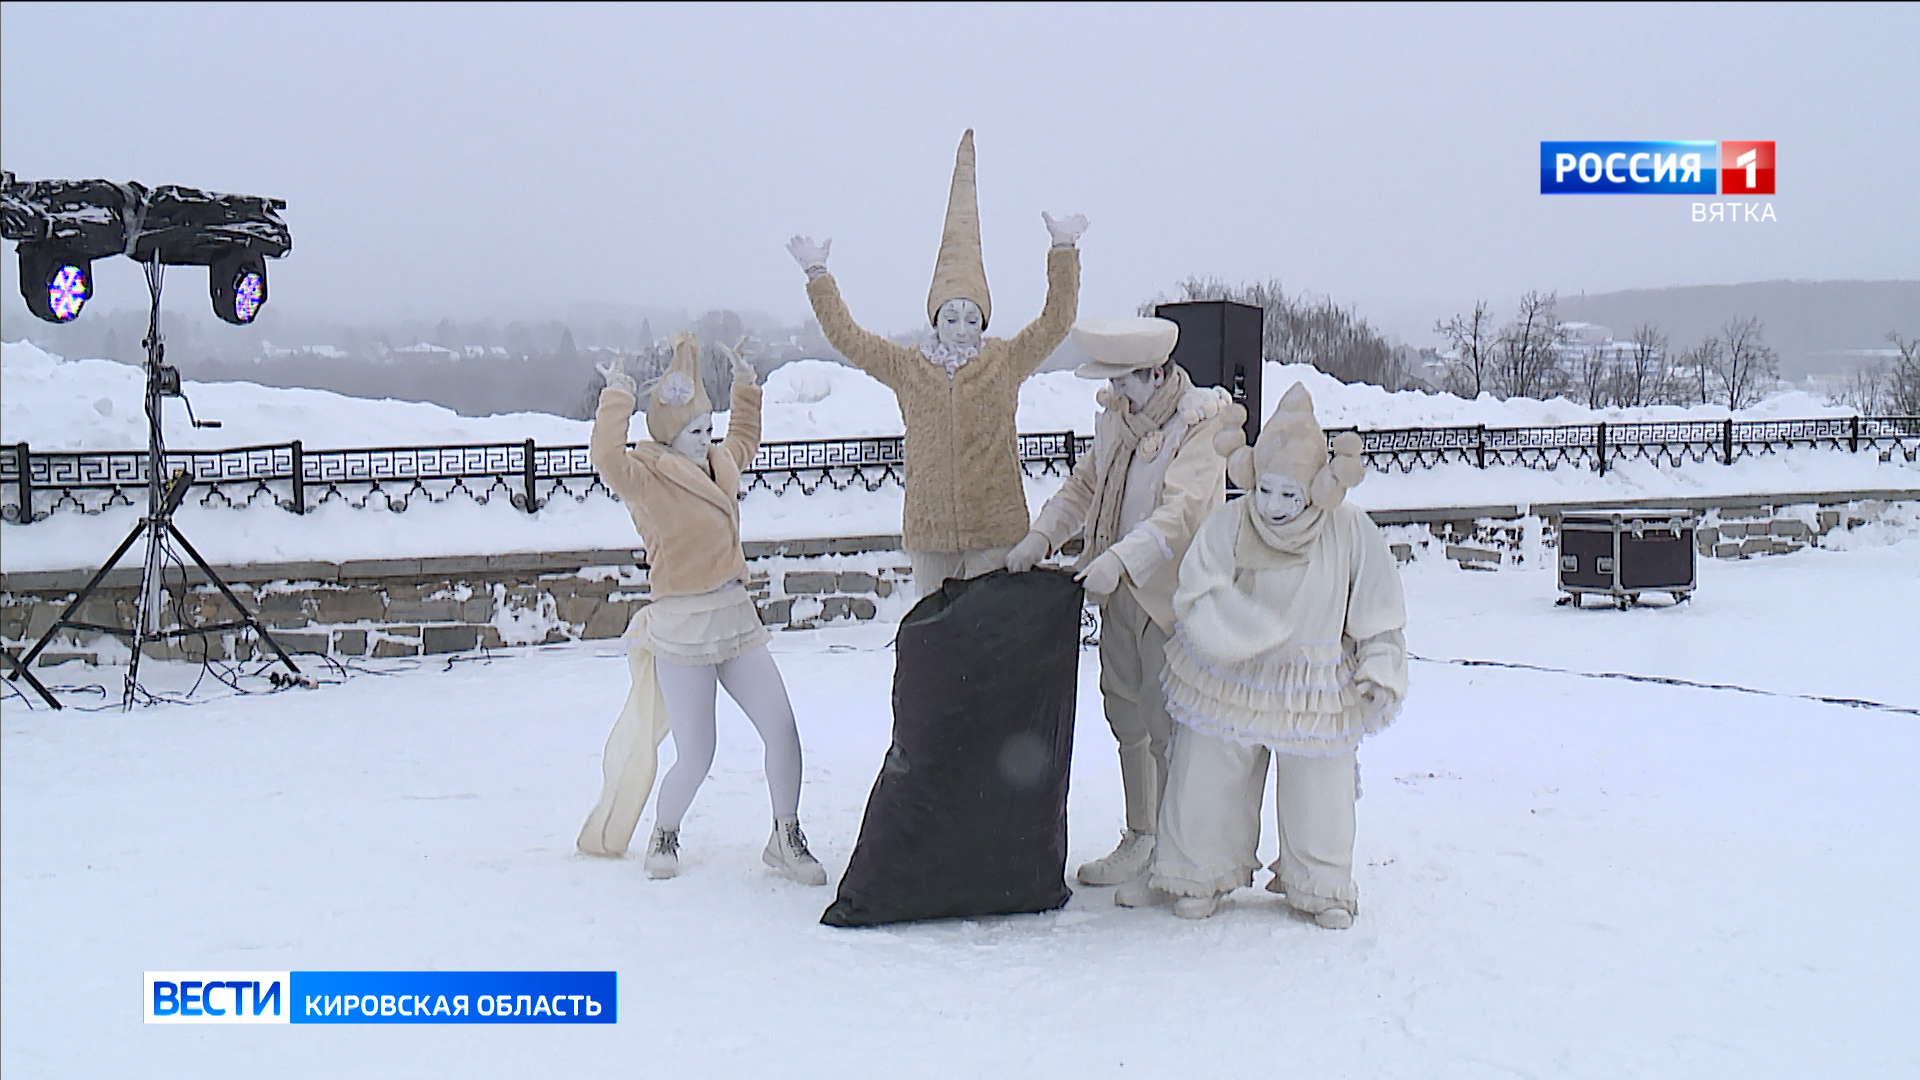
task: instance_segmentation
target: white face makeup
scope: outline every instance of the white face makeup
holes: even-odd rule
[[[1109,379],[1110,386],[1114,394],[1126,398],[1136,410],[1144,409],[1152,396],[1166,382],[1166,374],[1163,366],[1157,366],[1150,368],[1142,369]]]
[[[1261,473],[1258,478],[1255,490],[1251,496],[1255,512],[1270,526],[1281,526],[1299,516],[1307,508],[1308,498],[1305,488],[1290,476],[1278,473]]]
[[[702,412],[691,419],[669,443],[669,449],[683,456],[704,463],[710,445],[713,427],[711,412]]]
[[[980,346],[984,329],[984,321],[980,308],[975,302],[965,299],[948,300],[938,308],[935,323],[936,337],[939,343],[950,348],[974,349]]]

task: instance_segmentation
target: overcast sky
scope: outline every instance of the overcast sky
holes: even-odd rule
[[[1043,293],[1044,210],[1085,212],[1083,316],[1123,314],[1187,274],[1282,279],[1288,288],[1332,296],[1417,345],[1434,318],[1486,297],[1503,309],[1530,287],[1564,293],[1774,278],[1920,278],[1919,5],[1358,7],[1048,6],[83,5],[0,4],[0,161],[22,178],[107,177],[285,197],[295,250],[271,267],[272,303],[312,316],[551,317],[577,301],[754,309],[797,320],[806,314],[802,275],[782,246],[796,231],[833,239],[833,267],[858,318],[884,333],[924,324],[924,302],[957,138],[976,129],[983,232],[997,331],[1009,333],[1037,312]],[[1540,140],[1767,139],[1778,141],[1776,224],[1693,224],[1687,196],[1540,196],[1536,168]],[[118,259],[96,271],[103,306],[143,304],[135,266]],[[8,265],[7,337],[26,317]]]

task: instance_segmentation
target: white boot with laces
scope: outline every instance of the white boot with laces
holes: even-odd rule
[[[1081,884],[1093,886],[1118,885],[1130,881],[1144,873],[1149,867],[1155,846],[1155,833],[1127,830],[1123,834],[1119,844],[1111,854],[1079,866],[1076,875]]]
[[[644,862],[645,869],[649,877],[655,879],[666,879],[676,876],[678,868],[678,828],[668,829],[656,826],[649,841]]]
[[[796,816],[776,819],[773,832],[763,853],[763,862],[800,884],[811,886],[826,885],[827,877],[825,870],[811,854]]]

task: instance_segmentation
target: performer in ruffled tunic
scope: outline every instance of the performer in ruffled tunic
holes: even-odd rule
[[[1365,512],[1345,501],[1345,492],[1364,477],[1360,440],[1349,432],[1334,440],[1332,458],[1304,386],[1290,388],[1251,450],[1243,445],[1229,451],[1229,477],[1252,494],[1221,506],[1201,526],[1181,566],[1163,680],[1169,712],[1178,724],[1170,750],[1168,779],[1150,876],[1121,887],[1115,902],[1136,907],[1170,893],[1179,916],[1201,919],[1215,912],[1220,896],[1253,882],[1264,779],[1272,758],[1280,850],[1268,888],[1327,928],[1346,928],[1358,912],[1358,892],[1352,876],[1358,743],[1394,720],[1407,689],[1404,604],[1395,558]],[[1231,430],[1220,435],[1222,451],[1245,438]]]
[[[652,440],[626,447],[627,428],[638,398],[634,381],[614,364],[600,366],[606,378],[590,438],[590,455],[596,471],[628,508],[648,555],[651,603],[637,614],[627,633],[632,690],[606,746],[603,795],[581,831],[577,847],[590,854],[618,856],[625,851],[654,779],[657,746],[671,728],[676,760],[661,782],[645,864],[650,877],[667,878],[677,874],[680,823],[713,762],[717,687],[724,687],[752,722],[765,744],[765,768],[775,823],[762,860],[801,884],[825,885],[825,871],[810,853],[797,818],[803,760],[794,716],[779,670],[767,648],[769,636],[744,585],[747,571],[739,537],[738,480],[759,446],[761,393],[751,367],[734,355],[729,433],[720,443],[712,443],[712,407],[700,379],[697,342],[691,334],[678,334],[671,366],[648,395],[646,422]]]

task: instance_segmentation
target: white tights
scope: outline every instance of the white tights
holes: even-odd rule
[[[764,645],[718,665],[681,665],[656,655],[656,674],[666,705],[675,748],[675,762],[660,783],[656,809],[656,825],[669,829],[677,829],[712,764],[716,742],[715,718],[716,684],[723,686],[756,728],[765,746],[764,766],[775,819],[797,815],[802,771],[802,754],[793,712],[779,670]]]

